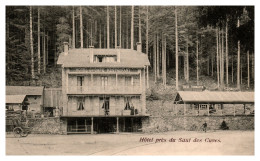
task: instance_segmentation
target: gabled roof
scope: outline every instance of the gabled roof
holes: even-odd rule
[[[27,95],[6,95],[6,104],[22,104],[26,96]]]
[[[71,49],[69,50],[67,56],[63,53],[61,53],[58,59],[57,64],[60,64],[64,66],[62,67],[107,67],[111,68],[112,67],[119,68],[123,67],[130,68],[142,68],[145,66],[150,65],[147,55],[143,53],[139,52],[135,50],[127,49],[92,49],[89,48],[85,49]],[[94,63],[90,63],[90,58],[91,50],[93,50],[93,55],[117,55],[117,52],[120,52],[120,62],[110,62]]]
[[[41,86],[6,86],[6,95],[42,95],[43,93],[43,88],[45,87]]]
[[[206,91],[202,92],[184,91],[179,91],[175,99],[175,102],[180,101],[180,103],[254,103],[254,92],[216,92]]]

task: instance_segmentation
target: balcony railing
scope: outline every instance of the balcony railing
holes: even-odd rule
[[[143,89],[139,87],[141,86],[70,86],[66,89],[68,89],[67,93],[70,94],[141,94],[142,90]]]

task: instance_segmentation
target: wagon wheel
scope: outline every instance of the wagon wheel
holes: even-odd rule
[[[13,132],[15,137],[21,137],[23,132],[23,130],[19,127],[15,127],[17,128],[14,128]]]
[[[23,130],[21,134],[22,137],[27,137],[29,133],[27,130]]]

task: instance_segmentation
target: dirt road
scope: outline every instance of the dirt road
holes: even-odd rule
[[[131,134],[127,133],[115,134],[80,135],[40,135],[32,134],[24,138],[15,138],[11,135],[6,135],[6,154],[9,155],[254,155],[254,131],[210,131],[206,133],[201,132],[179,131],[177,132],[172,132],[156,134]]]

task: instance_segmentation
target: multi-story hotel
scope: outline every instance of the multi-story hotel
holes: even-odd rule
[[[92,47],[81,49],[69,49],[68,44],[64,43],[64,52],[59,55],[58,64],[62,65],[62,94],[63,108],[62,119],[66,120],[67,124],[67,133],[96,133],[119,132],[132,132],[141,131],[143,119],[148,116],[146,113],[146,97],[145,93],[148,80],[148,67],[150,64],[147,55],[141,52],[139,44],[137,46],[137,50],[125,49],[96,49]]]

